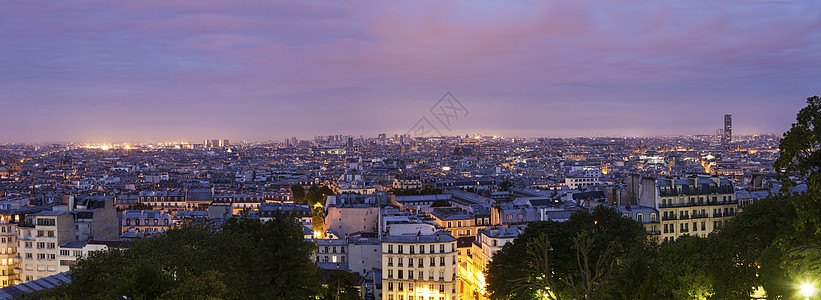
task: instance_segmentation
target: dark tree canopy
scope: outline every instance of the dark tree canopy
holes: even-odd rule
[[[314,248],[313,244],[304,240],[302,229],[291,217],[280,215],[265,223],[250,219],[229,219],[221,231],[195,225],[170,230],[159,236],[136,240],[126,249],[112,249],[92,254],[72,268],[72,282],[35,297],[46,298],[52,297],[76,299],[116,299],[125,296],[131,299],[304,299],[319,297],[323,293],[318,269],[310,260],[310,255]]]
[[[304,188],[300,185],[294,185],[290,187],[294,202],[299,203],[304,203],[305,201],[306,192]]]
[[[624,217],[617,210],[603,206],[599,206],[591,212],[581,210],[575,213],[565,222],[544,221],[530,223],[524,233],[497,253],[485,272],[488,288],[492,299],[531,299],[538,293],[531,288],[521,289],[514,283],[528,274],[522,270],[528,270],[533,264],[538,263],[528,259],[528,243],[546,236],[549,241],[548,259],[557,284],[555,290],[560,298],[575,297],[573,287],[567,283],[571,278],[576,282],[584,281],[580,276],[577,247],[574,243],[574,239],[578,240],[581,233],[588,235],[592,243],[588,256],[592,262],[596,262],[599,257],[608,252],[612,252],[613,259],[621,259],[632,249],[644,243],[646,239],[645,230],[640,223]],[[612,263],[612,259],[602,263]]]
[[[807,178],[808,188],[819,191],[819,177],[821,173],[818,172],[821,167],[821,152],[818,151],[821,146],[821,98],[814,96],[807,99],[808,105],[799,111],[796,118],[796,123],[793,123],[791,129],[784,134],[784,139],[780,142],[779,149],[779,157],[774,164],[774,168],[780,179],[785,182],[785,186],[794,184],[787,176],[794,175],[802,176]]]

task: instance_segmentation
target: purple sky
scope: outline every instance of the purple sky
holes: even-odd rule
[[[821,1],[372,1],[300,1],[296,4],[280,4],[276,1],[183,1],[161,0],[119,1],[62,1],[3,1],[0,19],[0,142],[55,141],[162,141],[219,138],[263,140],[333,134],[405,133],[447,90],[453,93],[471,113],[454,123],[448,135],[565,136],[714,134],[726,113],[733,114],[736,133],[779,133],[787,130],[807,97],[821,93]]]

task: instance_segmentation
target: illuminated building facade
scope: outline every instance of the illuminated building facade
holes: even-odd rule
[[[18,231],[20,266],[20,281],[27,282],[60,273],[60,260],[58,260],[58,246],[76,240],[76,230],[73,216],[67,211],[44,211],[35,214],[29,215],[24,222],[18,224]]]
[[[4,287],[16,284],[17,276],[17,271],[14,269],[17,267],[19,260],[16,256],[17,252],[17,226],[16,222],[19,221],[19,215],[15,215],[4,213],[0,215],[0,287]]]
[[[459,300],[457,281],[457,251],[456,238],[441,230],[429,235],[386,235],[381,238],[382,258],[382,300]]]
[[[505,244],[510,243],[523,232],[522,227],[497,227],[491,229],[479,232],[475,240],[472,244],[470,259],[460,263],[459,268],[459,286],[460,294],[462,299],[474,299],[481,300],[488,299],[489,295],[486,289],[486,284],[484,272],[487,266],[492,260],[493,255],[500,250]]]
[[[657,208],[661,216],[661,237],[665,240],[673,240],[683,235],[706,236],[736,214],[738,205],[733,183],[724,177],[703,175],[685,178],[662,178],[654,180],[643,180],[641,189],[640,204],[644,206]]]

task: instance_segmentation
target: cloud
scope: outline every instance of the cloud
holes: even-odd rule
[[[409,2],[309,1],[286,3],[266,1],[101,1],[83,0],[70,2],[10,1],[0,13],[0,37],[4,42],[0,59],[0,109],[20,111],[10,119],[22,125],[35,118],[38,126],[17,126],[15,135],[2,134],[5,139],[36,140],[113,138],[110,131],[90,135],[88,116],[128,115],[129,122],[107,125],[139,138],[156,136],[157,127],[131,128],[141,120],[168,125],[172,136],[191,135],[193,141],[214,130],[244,138],[307,136],[332,129],[351,134],[404,131],[446,90],[460,96],[481,119],[466,120],[464,128],[496,128],[507,133],[544,131],[546,135],[635,132],[639,126],[649,134],[708,133],[719,123],[709,111],[747,114],[757,130],[784,131],[807,96],[819,94],[816,79],[821,71],[821,10],[816,2],[734,1],[515,1],[417,1]],[[49,130],[63,123],[77,124],[57,134]],[[502,102],[505,109],[483,110]]]

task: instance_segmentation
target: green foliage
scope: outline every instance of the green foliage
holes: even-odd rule
[[[779,157],[774,164],[774,168],[779,178],[785,183],[785,187],[795,183],[788,179],[788,176],[793,174],[807,177],[811,187],[818,191],[820,174],[818,172],[821,165],[821,154],[818,150],[821,145],[821,98],[814,96],[807,99],[808,106],[800,110],[790,130],[784,134],[784,139],[780,142],[779,149]]]
[[[294,202],[299,203],[304,203],[306,194],[305,189],[300,185],[294,185],[290,187]]]
[[[531,299],[540,291],[533,287],[522,288],[515,282],[527,281],[527,276],[535,277],[540,275],[522,271],[532,269],[534,264],[544,264],[544,260],[549,262],[551,274],[542,268],[540,276],[552,276],[555,283],[554,291],[559,298],[577,297],[571,283],[592,282],[582,277],[585,268],[579,262],[580,234],[586,232],[590,245],[587,254],[590,262],[589,269],[607,271],[602,264],[611,264],[624,259],[629,250],[643,244],[646,239],[644,227],[639,223],[624,217],[617,210],[603,206],[599,206],[591,212],[579,211],[573,214],[567,222],[546,221],[530,223],[524,233],[511,243],[505,245],[501,251],[497,252],[485,271],[488,290],[492,299]],[[540,240],[540,236],[550,240],[546,259],[536,260],[532,258],[533,246],[528,250],[528,245]],[[606,290],[609,279],[606,275],[594,284],[602,284],[602,289]],[[598,260],[603,256],[610,259]],[[619,268],[618,263],[613,268]]]
[[[304,241],[302,229],[292,218],[279,214],[264,224],[252,219],[229,219],[221,231],[195,225],[169,231],[159,236],[136,240],[126,249],[111,249],[92,254],[72,268],[72,282],[42,294],[32,298],[111,299],[126,297],[133,299],[300,299],[315,298],[322,293],[318,269],[309,260],[314,244]]]
[[[136,203],[131,205],[130,205],[126,208],[129,210],[151,210],[155,209],[150,205],[145,203],[139,202]]]
[[[358,300],[360,299],[358,282],[360,278],[357,274],[339,270],[329,270],[327,278],[325,282],[327,286],[323,295],[323,298],[329,300]]]
[[[787,192],[789,187],[795,186],[795,182],[790,180],[789,176],[797,176],[801,179],[806,179],[809,197],[802,201],[794,202],[795,207],[798,217],[795,221],[796,230],[803,233],[808,233],[814,236],[814,244],[821,244],[821,216],[821,174],[819,170],[821,166],[821,119],[821,98],[815,96],[807,99],[808,105],[799,111],[790,130],[784,134],[784,138],[779,144],[779,156],[773,167],[778,177],[783,183],[782,192]]]

